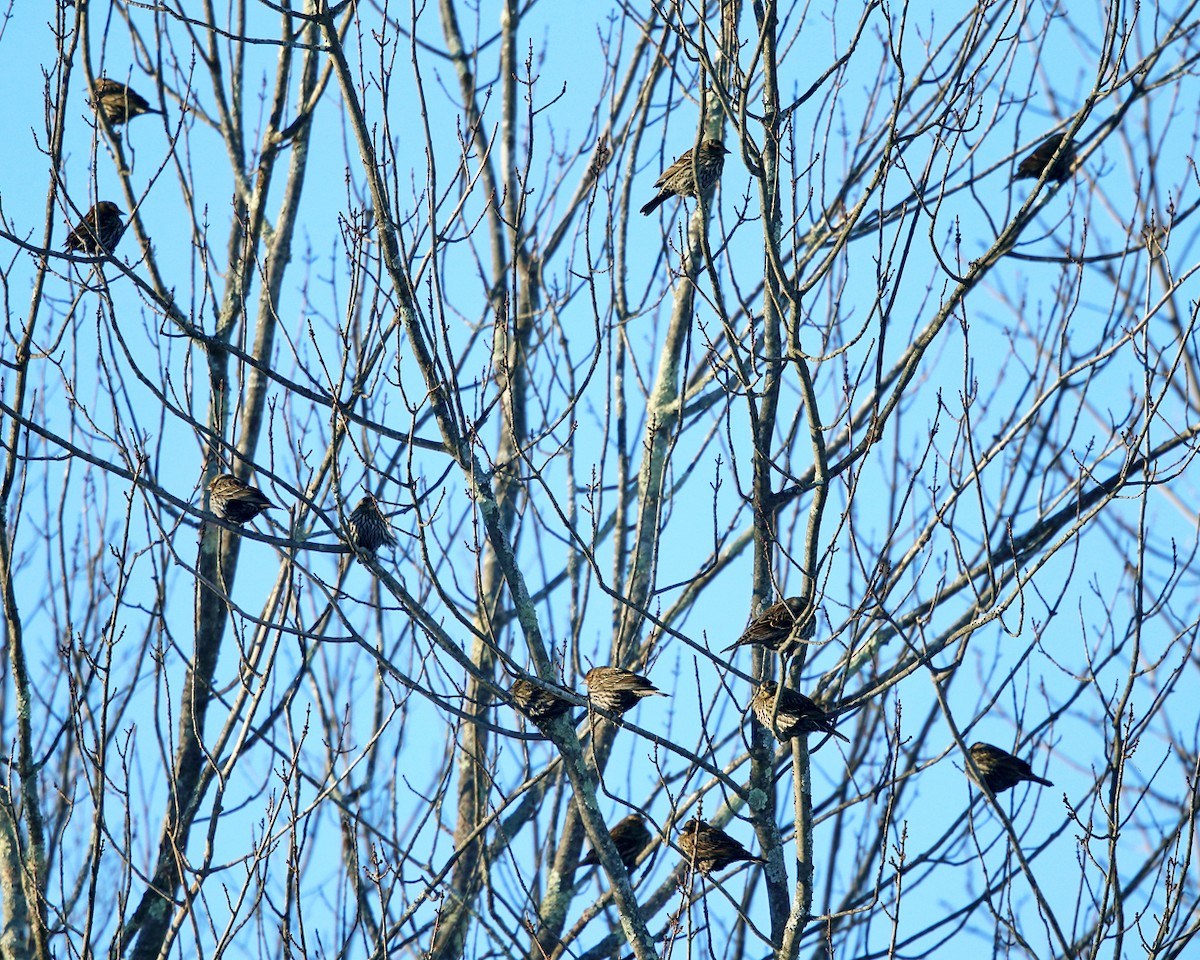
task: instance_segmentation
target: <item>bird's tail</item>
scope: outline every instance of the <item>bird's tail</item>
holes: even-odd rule
[[[640,211],[643,215],[649,215],[674,194],[670,191],[664,191],[658,195],[652,200],[642,207]]]

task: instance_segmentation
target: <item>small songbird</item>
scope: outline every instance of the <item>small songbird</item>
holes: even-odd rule
[[[659,193],[640,209],[643,215],[648,215],[673,196],[697,197],[696,182],[698,176],[701,193],[706,193],[716,183],[722,172],[725,155],[729,153],[721,141],[707,138],[700,145],[698,158],[694,166],[692,160],[692,150],[688,150],[665,170],[654,184]]]
[[[152,107],[144,98],[125,84],[105,77],[100,77],[95,80],[93,95],[88,102],[93,111],[102,111],[109,124],[115,126],[126,124],[129,120],[145,114],[161,114],[162,111]]]
[[[811,699],[798,691],[784,687],[778,697],[779,703],[778,712],[775,716],[776,727],[772,732],[782,742],[813,732],[828,733],[848,743],[848,738],[835,729],[828,714]],[[756,690],[750,702],[758,723],[772,731],[772,715],[775,710],[777,684],[773,681],[764,681]]]
[[[86,213],[78,225],[73,228],[66,237],[65,249],[79,251],[88,255],[112,254],[125,229],[120,208],[112,201],[99,201]]]
[[[215,477],[209,484],[210,508],[220,518],[230,523],[240,525],[251,520],[262,512],[275,506],[259,489],[240,480],[231,474],[222,474]]]
[[[572,707],[572,703],[564,699],[524,678],[519,678],[511,685],[510,692],[514,706],[531,721],[540,726],[569,713]]]
[[[392,547],[396,546],[396,540],[386,519],[381,512],[376,498],[369,494],[362,498],[346,519],[350,542],[363,553],[374,554],[380,546],[386,545]]]
[[[1065,136],[1065,132],[1052,135],[1044,141],[1020,162],[1012,179],[1016,180],[1025,178],[1040,179]],[[1075,145],[1072,140],[1066,146],[1051,170],[1047,174],[1046,180],[1060,183],[1064,182],[1071,176],[1076,158]]]
[[[640,854],[652,842],[653,837],[640,814],[629,814],[618,823],[608,832],[627,871],[632,871]],[[580,861],[581,866],[594,865],[600,863],[597,851],[593,848]]]
[[[725,650],[730,650],[741,645],[759,645],[771,650],[787,654],[793,653],[799,645],[795,638],[805,642],[813,637],[816,627],[816,617],[810,602],[798,597],[791,597],[774,603],[750,622],[740,637]]]
[[[677,842],[680,849],[699,872],[707,874],[714,870],[720,870],[737,861],[748,861],[766,864],[766,859],[752,855],[740,842],[705,821],[692,818],[686,822],[679,833]]]
[[[996,795],[1011,788],[1022,781],[1030,781],[1046,786],[1053,786],[1052,782],[1033,773],[1029,763],[993,745],[977,741],[969,747],[969,752],[986,785]],[[971,780],[978,783],[978,779],[968,763],[966,773]]]
[[[620,715],[632,708],[643,698],[656,695],[670,696],[657,688],[645,677],[626,669],[610,666],[598,666],[590,669],[584,676],[591,700],[600,708],[615,714]]]

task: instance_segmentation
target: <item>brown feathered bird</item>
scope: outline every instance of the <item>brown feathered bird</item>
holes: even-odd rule
[[[608,832],[627,871],[632,871],[640,854],[652,842],[653,837],[640,814],[629,814],[618,823]],[[594,865],[600,863],[597,851],[593,848],[580,861],[581,866]]]
[[[765,859],[753,855],[736,840],[721,830],[704,821],[692,818],[686,822],[679,833],[677,842],[687,859],[694,864],[697,871],[707,874],[714,870],[720,870],[737,861],[767,863]]]
[[[1053,786],[1052,782],[1033,773],[1029,763],[993,745],[977,741],[969,747],[969,752],[986,785],[996,795],[1011,788],[1023,781],[1030,781],[1046,786]],[[966,770],[968,777],[975,782],[980,782],[968,764]]]
[[[1057,133],[1046,139],[1018,164],[1013,180],[1029,178],[1040,179],[1065,136],[1065,133]],[[1047,181],[1064,182],[1071,176],[1076,158],[1075,145],[1071,140],[1046,176]]]
[[[694,165],[690,149],[666,169],[654,184],[659,193],[640,210],[643,215],[648,215],[673,196],[697,196],[696,184],[698,179],[701,193],[707,193],[719,179],[723,168],[725,155],[729,152],[720,140],[706,139],[700,145],[697,161]]]
[[[564,699],[524,678],[519,678],[512,684],[510,691],[514,706],[531,721],[540,726],[569,713],[572,707],[572,703]]]
[[[94,112],[102,112],[110,125],[115,126],[126,124],[129,120],[145,114],[162,114],[161,110],[151,107],[147,100],[123,83],[104,77],[96,78],[92,97],[87,101]]]
[[[784,687],[778,697],[779,705],[775,720],[776,725],[773,730],[771,723],[777,697],[777,684],[773,681],[764,681],[756,690],[751,701],[751,706],[758,722],[772,732],[782,742],[807,734],[817,732],[827,733],[848,743],[849,739],[835,729],[828,714],[811,699],[798,691]]]
[[[347,518],[347,525],[350,541],[359,550],[365,553],[374,554],[380,546],[386,545],[392,547],[396,546],[396,539],[374,496],[368,494],[362,498]]]
[[[751,621],[739,638],[725,650],[730,650],[741,645],[759,645],[771,650],[787,654],[796,651],[800,642],[810,640],[816,632],[816,617],[811,604],[799,597],[791,597],[776,602]]]
[[[79,251],[85,254],[95,256],[104,253],[112,253],[126,228],[122,220],[122,212],[116,204],[110,201],[99,201],[86,213],[79,223],[68,234],[64,245],[67,250]]]
[[[264,511],[275,506],[259,489],[242,481],[231,474],[222,474],[215,477],[209,484],[210,506],[213,512],[220,518],[230,523],[240,525],[249,521]]]
[[[590,669],[584,677],[592,702],[602,709],[618,715],[622,714],[632,708],[643,698],[656,695],[669,696],[658,689],[645,677],[626,669],[610,666],[598,666]]]

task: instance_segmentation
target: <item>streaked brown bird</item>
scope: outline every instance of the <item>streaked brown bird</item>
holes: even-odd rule
[[[986,785],[996,795],[1011,788],[1023,781],[1030,781],[1046,786],[1053,786],[1052,782],[1033,773],[1029,763],[993,745],[977,741],[969,747],[969,752]],[[968,764],[966,770],[969,778],[976,783],[980,782]]]
[[[608,832],[627,871],[632,871],[640,854],[652,842],[653,837],[640,814],[629,814],[618,823]],[[598,852],[593,848],[580,861],[581,866],[600,864]]]
[[[93,95],[87,102],[94,112],[102,111],[109,124],[115,126],[126,124],[129,120],[145,114],[161,114],[162,111],[152,107],[144,98],[125,84],[105,77],[100,77],[95,80]]]
[[[386,545],[392,547],[396,546],[396,539],[374,496],[369,494],[362,498],[346,519],[350,542],[359,550],[365,553],[374,554],[380,546]]]
[[[116,204],[110,201],[99,201],[86,213],[79,223],[67,234],[64,249],[77,251],[94,256],[104,253],[112,253],[126,228],[122,220],[122,212]]]
[[[816,617],[811,604],[798,596],[777,601],[752,620],[738,639],[724,650],[730,650],[741,645],[759,645],[771,650],[788,654],[793,653],[803,641],[811,640],[816,631]]]
[[[259,489],[242,481],[231,474],[222,474],[215,477],[209,484],[210,508],[220,518],[230,523],[240,525],[249,521],[264,511],[275,506]]]
[[[827,733],[848,743],[849,739],[835,729],[829,715],[809,697],[790,688],[784,687],[778,697],[779,703],[778,712],[775,717],[776,727],[772,728],[771,722],[777,697],[777,684],[773,681],[763,681],[756,690],[751,701],[751,706],[758,722],[772,732],[782,742],[807,734],[817,732]]]
[[[601,709],[620,715],[632,708],[643,698],[656,695],[670,696],[657,688],[645,677],[626,669],[610,666],[598,666],[590,669],[585,676],[590,698]]]
[[[531,721],[540,726],[569,713],[572,707],[572,703],[564,699],[524,678],[519,678],[512,684],[510,691],[514,706]]]
[[[697,178],[702,193],[707,193],[717,181],[722,173],[725,155],[729,153],[721,141],[707,138],[700,145],[698,158],[694,166],[692,160],[692,149],[688,150],[665,170],[654,184],[659,193],[640,210],[643,215],[648,215],[673,196],[697,197]]]
[[[1012,179],[1016,180],[1025,178],[1040,179],[1065,136],[1065,132],[1053,135],[1045,140],[1020,162]],[[1052,168],[1047,174],[1046,181],[1065,182],[1072,174],[1076,157],[1075,144],[1072,140],[1067,145]]]
[[[720,870],[737,861],[748,861],[766,864],[766,859],[753,855],[739,842],[720,829],[714,827],[705,821],[692,818],[685,823],[678,836],[677,842],[680,849],[699,872],[707,874],[714,870]]]

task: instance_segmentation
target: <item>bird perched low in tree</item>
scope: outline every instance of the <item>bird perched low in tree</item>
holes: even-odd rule
[[[742,645],[758,645],[774,651],[789,654],[794,652],[802,641],[810,640],[815,633],[816,617],[811,602],[797,596],[777,601],[752,620],[738,639],[724,650],[730,650]]]
[[[519,678],[511,685],[510,692],[514,706],[532,722],[541,726],[569,713],[572,707],[571,702],[543,688],[524,678]]]
[[[1053,786],[1052,782],[1033,773],[1029,763],[993,745],[977,741],[969,749],[970,755],[983,778],[983,782],[996,795],[1011,788],[1023,781],[1030,781],[1046,786]],[[968,763],[966,773],[973,782],[980,783]]]
[[[632,708],[643,698],[656,695],[669,696],[658,689],[645,677],[626,669],[610,666],[598,666],[590,669],[584,677],[592,702],[602,709],[618,715],[622,714]]]
[[[680,849],[699,872],[707,874],[714,870],[720,870],[737,861],[748,861],[766,864],[766,859],[753,855],[739,842],[720,829],[714,827],[705,821],[692,818],[686,822],[679,833],[677,842]]]
[[[849,743],[848,738],[835,729],[828,714],[811,699],[798,691],[785,687],[777,697],[777,684],[773,681],[764,681],[757,688],[751,700],[751,706],[758,722],[772,732],[782,742],[813,732],[827,733]],[[775,728],[771,726],[777,698],[779,702],[778,712],[775,716]]]
[[[640,854],[652,842],[653,837],[640,814],[629,814],[618,823],[608,832],[627,871],[632,871]],[[581,866],[594,865],[600,863],[597,851],[593,848],[580,861]]]
[[[275,506],[259,489],[242,481],[231,474],[222,474],[215,477],[209,484],[210,508],[220,518],[230,523],[240,525],[249,521],[264,511]]]
[[[1045,140],[1020,162],[1012,179],[1016,180],[1025,178],[1040,179],[1065,136],[1065,132],[1053,135]],[[1064,182],[1071,176],[1076,158],[1074,142],[1070,140],[1046,177],[1047,181]]]
[[[110,125],[115,126],[126,124],[129,120],[145,114],[161,114],[162,111],[154,108],[140,95],[125,84],[105,77],[99,77],[95,81],[92,97],[87,101],[94,112],[102,112]]]
[[[86,213],[79,223],[67,234],[64,249],[78,251],[93,256],[113,252],[125,229],[120,208],[112,201],[99,201]]]
[[[648,215],[673,196],[697,196],[697,179],[701,193],[707,193],[716,183],[722,172],[725,155],[729,152],[720,140],[706,139],[700,144],[698,157],[693,165],[692,150],[686,152],[663,172],[654,185],[660,192],[640,209],[643,215]]]
[[[347,518],[347,526],[350,542],[359,550],[365,553],[374,554],[380,546],[386,545],[392,547],[396,546],[396,540],[386,519],[381,512],[376,498],[369,494],[362,498]]]

